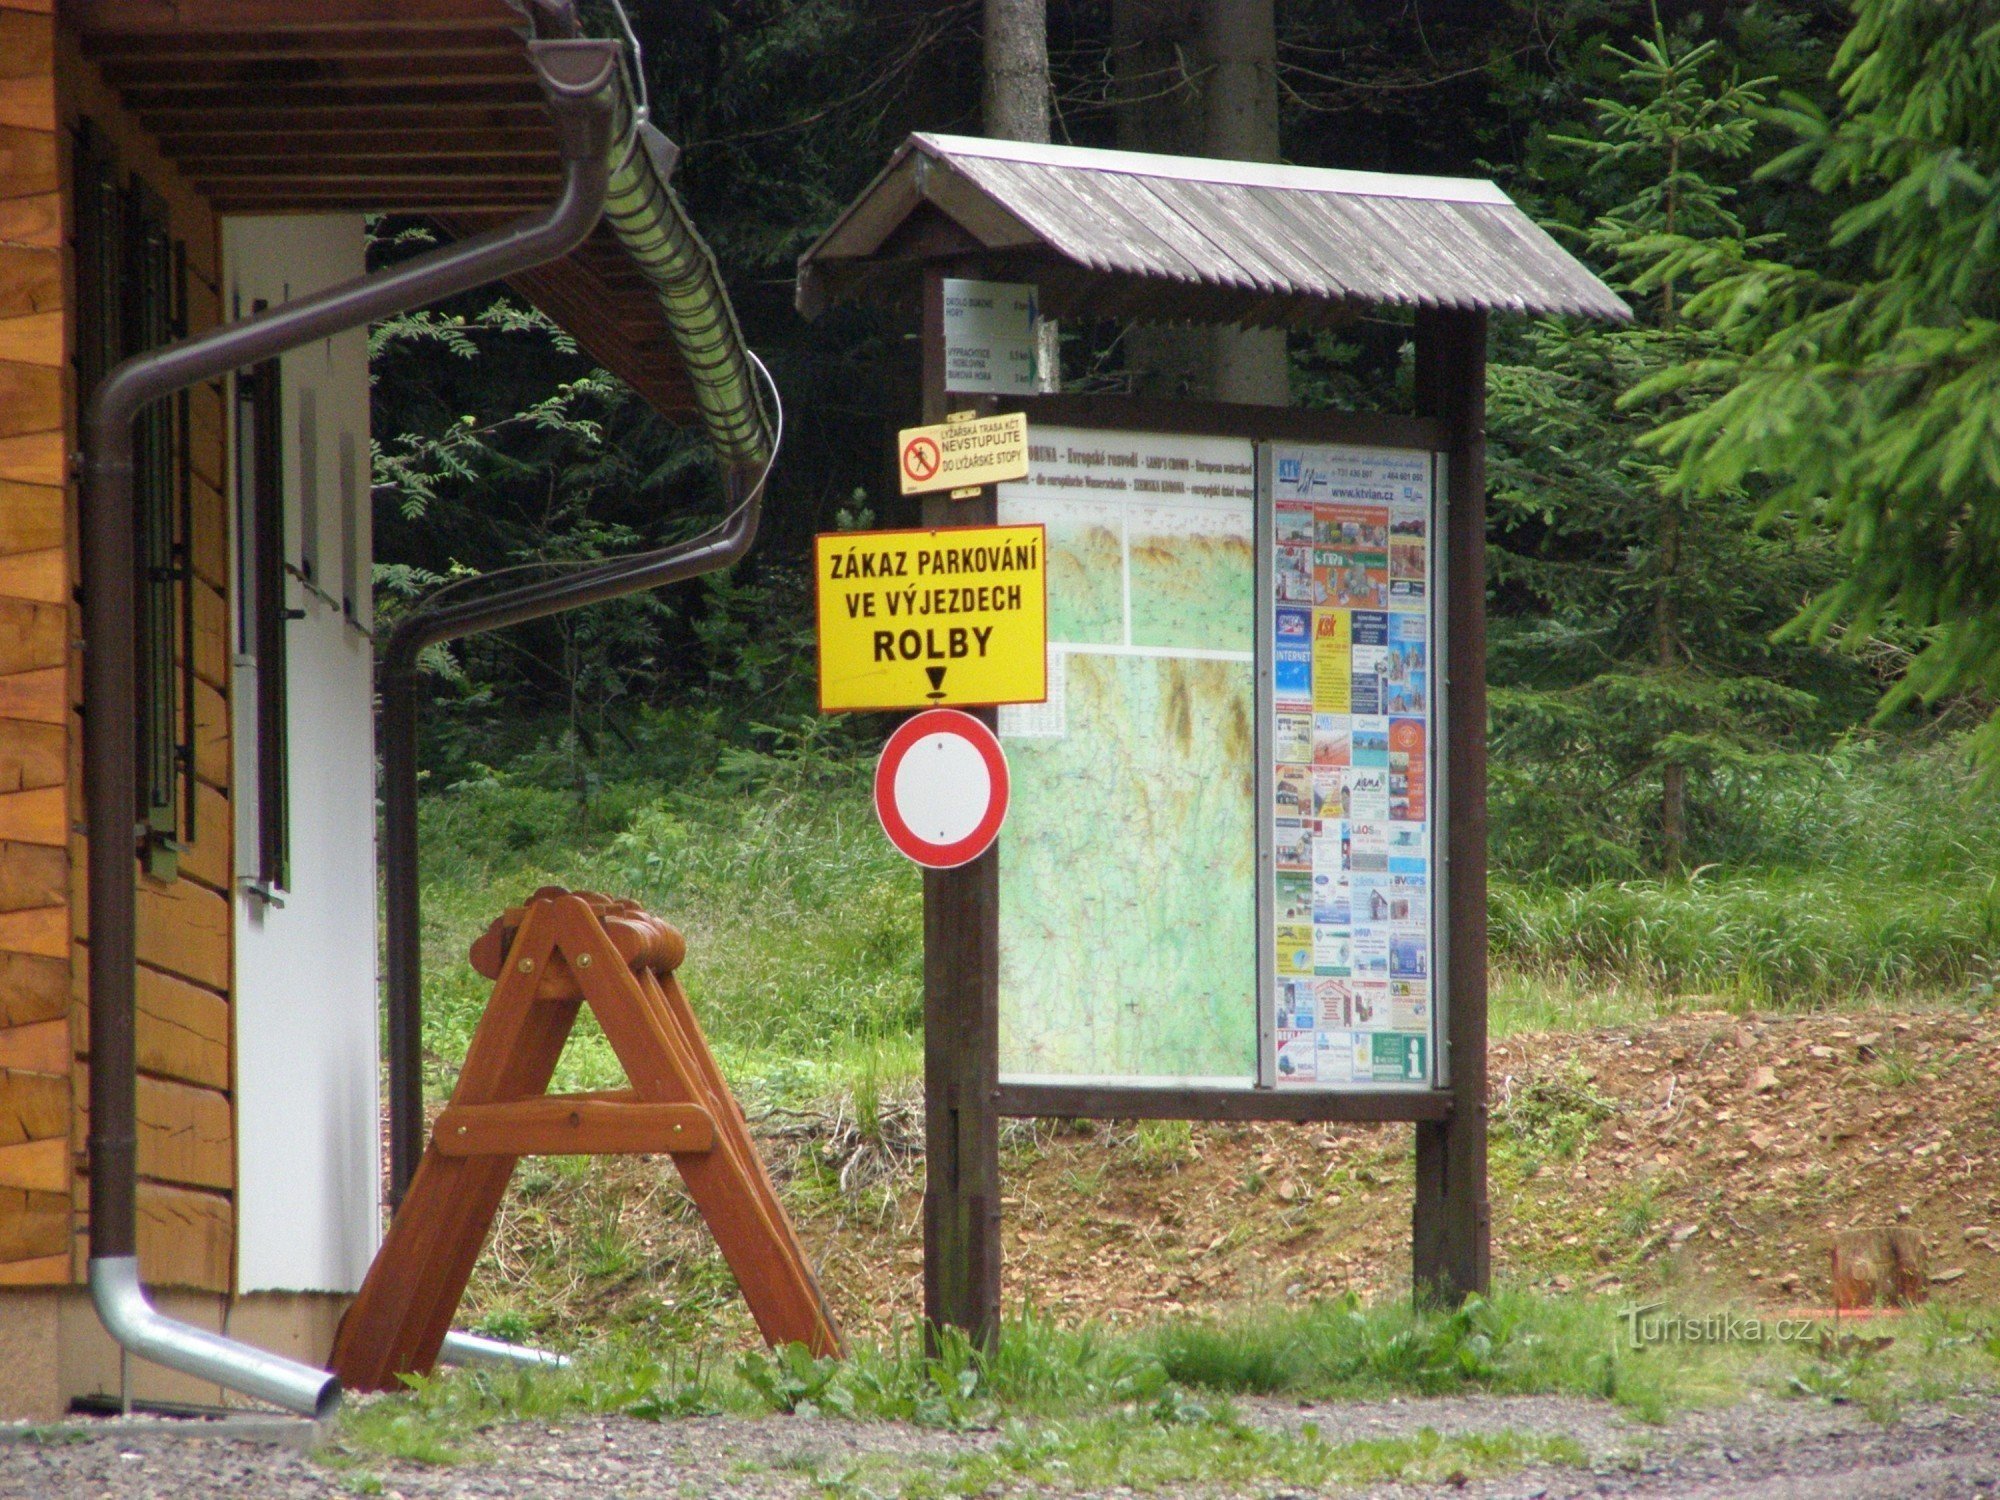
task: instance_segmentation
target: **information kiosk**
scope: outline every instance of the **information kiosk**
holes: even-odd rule
[[[1454,1298],[1487,1288],[1484,571],[1484,355],[1489,311],[1627,318],[1624,304],[1489,184],[917,134],[800,262],[798,304],[807,317],[850,297],[897,309],[922,329],[924,423],[967,409],[1026,414],[1027,477],[924,500],[925,526],[1038,526],[1045,536],[1047,659],[1043,697],[987,709],[1010,763],[1012,807],[997,846],[962,867],[925,872],[926,1317],[989,1336],[1000,1297],[998,1120],[1003,1116],[1413,1122],[1416,1130],[1413,1271],[1419,1293]],[[1414,310],[1415,410],[1364,414],[1059,392],[1043,319],[1210,325],[1324,329],[1385,309]]]

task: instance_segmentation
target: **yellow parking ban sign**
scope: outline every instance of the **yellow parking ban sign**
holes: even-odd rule
[[[815,545],[820,709],[825,712],[1040,702],[1047,698],[1046,541],[1042,524],[819,534]]]

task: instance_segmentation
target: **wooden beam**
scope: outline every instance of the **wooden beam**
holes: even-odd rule
[[[714,1145],[714,1121],[707,1110],[694,1104],[642,1102],[627,1090],[622,1097],[549,1096],[505,1103],[453,1105],[440,1114],[432,1135],[439,1151],[445,1156],[501,1156],[587,1154],[673,1154],[709,1151]]]
[[[81,31],[93,48],[103,38],[212,32],[232,35],[277,30],[306,34],[360,27],[417,31],[445,26],[475,28],[520,27],[522,17],[502,0],[314,0],[308,8],[293,0],[64,0],[64,19]]]
[[[1380,1123],[1448,1119],[1452,1108],[1452,1096],[1442,1091],[1325,1092],[1305,1090],[1177,1088],[1001,1083],[996,1090],[996,1111],[1007,1118],[1152,1119],[1235,1121]]]
[[[105,33],[89,39],[89,55],[108,70],[128,62],[285,59],[307,56],[317,59],[376,58],[391,50],[440,59],[504,52],[518,59],[525,57],[522,38],[514,29],[477,25],[385,28],[322,27],[306,30],[272,28],[256,32],[157,32]]]
[[[1446,942],[1441,989],[1449,1086],[1455,1106],[1449,1119],[1416,1126],[1411,1268],[1416,1296],[1454,1302],[1489,1289],[1490,1215],[1487,1160],[1487,828],[1486,824],[1485,435],[1486,319],[1483,313],[1420,311],[1416,319],[1416,398],[1419,411],[1444,423],[1448,456],[1441,539],[1444,579],[1443,660],[1433,671],[1433,688],[1445,709],[1443,768],[1446,860],[1443,913]]]
[[[427,162],[435,157],[478,159],[489,156],[543,156],[556,160],[555,138],[546,123],[503,128],[366,128],[349,119],[345,123],[320,119],[295,127],[275,128],[269,119],[234,130],[172,130],[161,137],[162,150],[192,172],[204,161],[225,161],[237,155],[268,160],[349,156],[381,164],[413,157]]]
[[[948,1326],[959,1329],[976,1345],[991,1347],[999,1332],[1002,1246],[998,1111],[998,954],[1000,845],[959,868],[923,871],[925,1108],[924,1307],[926,1342],[934,1347],[939,1331]],[[959,272],[942,262],[925,266],[921,336],[923,422],[940,422],[954,403],[945,391],[943,279]],[[996,519],[996,490],[986,486],[976,499],[948,503],[942,495],[925,498],[923,522],[932,527],[990,524]],[[997,720],[993,709],[971,710],[991,728]],[[990,412],[992,401],[964,403]]]
[[[204,58],[130,59],[108,62],[102,67],[107,80],[130,96],[147,91],[233,90],[249,86],[290,90],[316,86],[340,85],[360,89],[400,87],[432,88],[450,85],[486,86],[494,83],[535,88],[534,75],[522,47],[452,55],[449,60],[407,48],[389,38],[379,50],[366,56],[332,57],[315,52],[265,58],[215,57]]]
[[[290,111],[295,108],[377,109],[402,107],[473,106],[522,106],[543,108],[532,80],[427,80],[409,79],[390,83],[348,82],[274,83],[257,82],[192,86],[181,83],[133,84],[122,91],[129,106],[144,118],[214,108],[224,104],[237,109]]]
[[[278,117],[269,108],[206,101],[183,107],[149,107],[138,112],[144,128],[164,141],[189,132],[268,132],[279,117],[291,131],[352,131],[364,119],[369,128],[416,135],[435,130],[512,130],[548,128],[547,111],[540,102],[485,101],[472,103],[437,101],[393,104],[382,100],[360,115],[352,105],[313,105],[289,102]]]
[[[496,177],[553,184],[560,178],[560,161],[553,153],[538,150],[511,154],[472,154],[439,150],[419,156],[413,151],[404,157],[386,157],[371,153],[347,154],[294,152],[289,154],[181,155],[177,161],[185,175],[198,182],[240,182],[246,180],[279,180],[303,178],[309,181],[377,180],[398,175],[397,166],[421,160],[426,176],[436,179],[479,179]]]

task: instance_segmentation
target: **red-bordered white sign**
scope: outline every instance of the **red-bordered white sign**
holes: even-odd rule
[[[879,757],[874,778],[874,803],[880,823],[892,844],[910,860],[928,868],[953,868],[969,862],[990,848],[1007,814],[1010,786],[1007,762],[996,734],[977,718],[954,709],[932,709],[913,715],[892,734]]]

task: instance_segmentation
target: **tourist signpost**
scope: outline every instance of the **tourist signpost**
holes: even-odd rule
[[[921,312],[922,426],[904,430],[896,454],[905,492],[923,494],[924,538],[1040,533],[1042,672],[990,693],[973,650],[864,616],[845,617],[822,550],[822,659],[836,670],[828,701],[953,702],[996,732],[1012,807],[1005,837],[960,862],[974,814],[913,785],[909,807],[951,851],[925,878],[926,1318],[990,1337],[1000,1308],[1000,1117],[1412,1122],[1416,1135],[1411,1267],[1420,1294],[1454,1297],[1487,1287],[1483,397],[1487,308],[1619,317],[1623,305],[1490,185],[917,135],[801,262],[799,304],[809,315],[845,296]],[[1045,315],[1109,330],[1128,321],[1328,328],[1371,308],[1410,308],[1415,410],[1365,414],[1047,390]],[[1020,427],[1023,460],[994,471],[946,456],[950,434],[985,429],[1000,410]],[[949,786],[984,788],[982,760],[961,751]],[[904,726],[903,766],[931,731]]]

